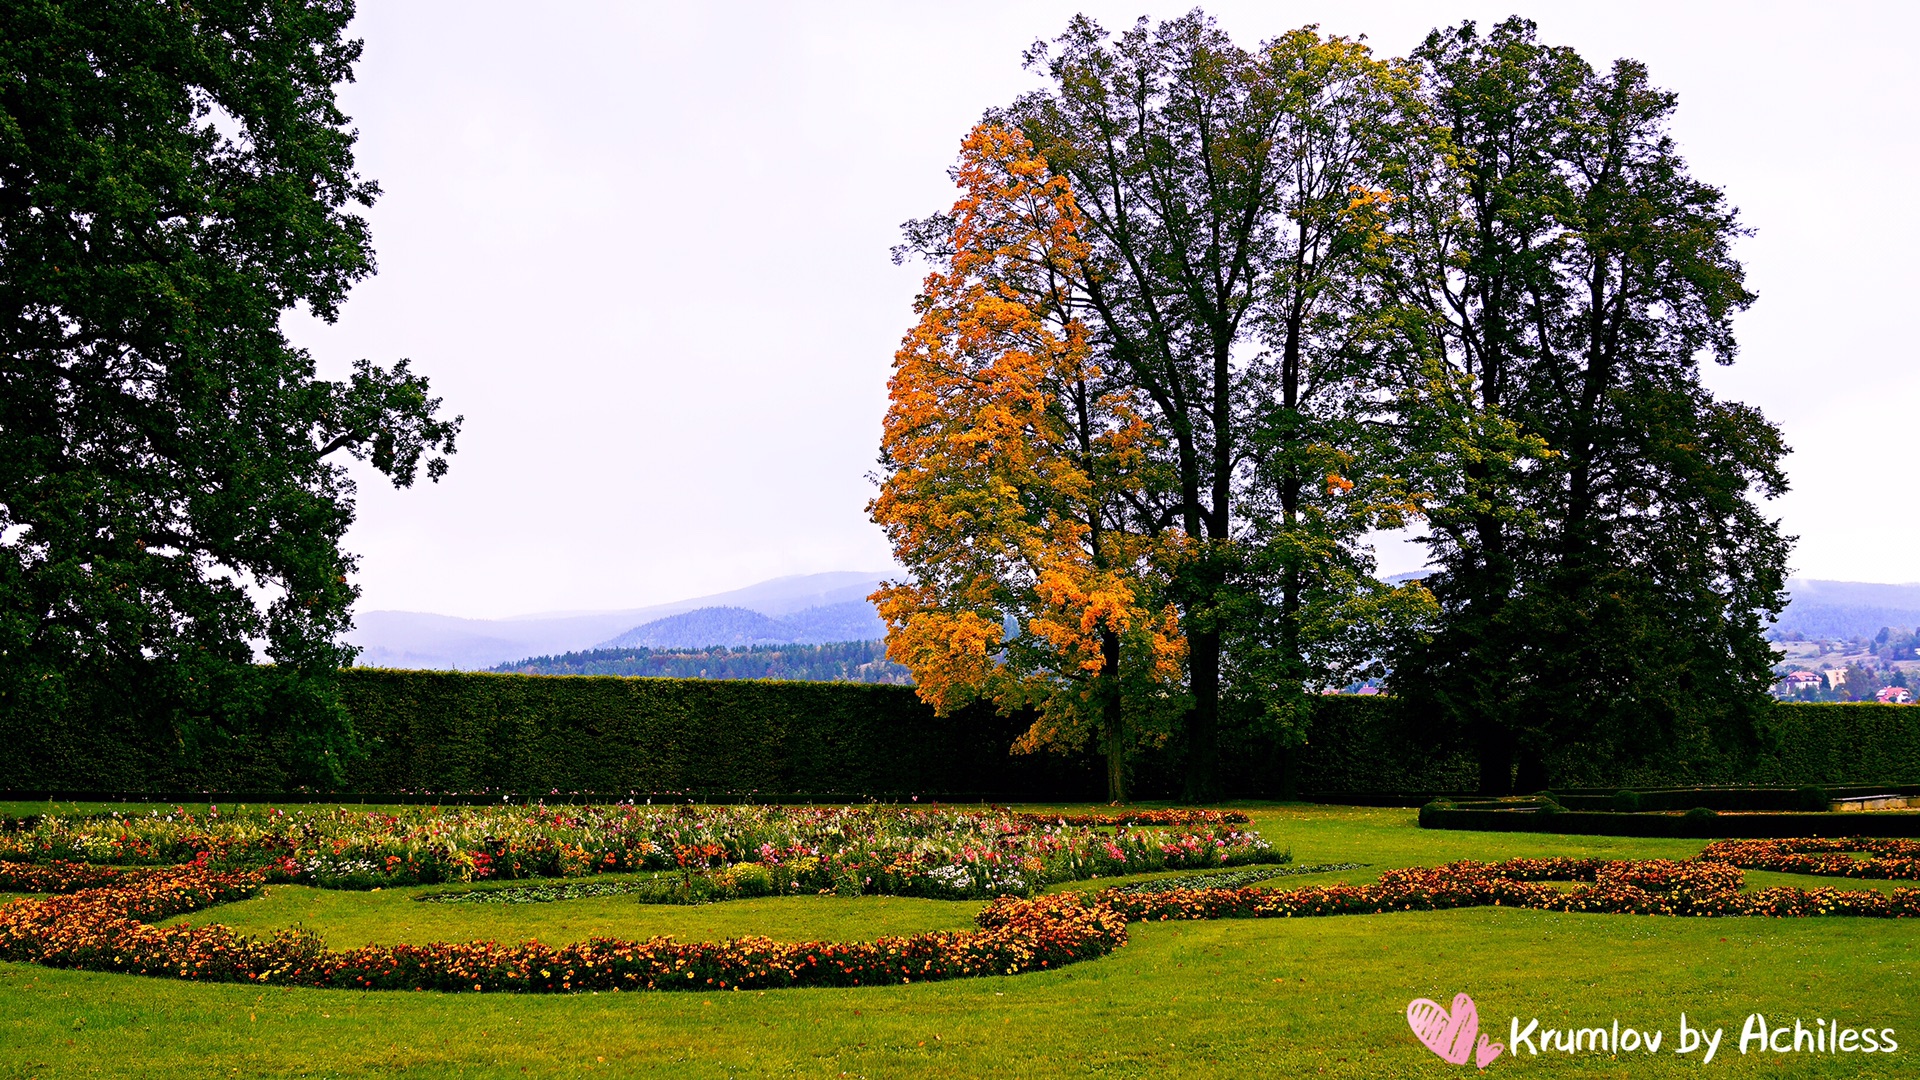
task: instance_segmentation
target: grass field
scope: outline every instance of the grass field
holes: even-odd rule
[[[1920,920],[1651,918],[1484,908],[1335,918],[1135,924],[1129,944],[1111,956],[1052,972],[887,988],[546,996],[367,993],[208,985],[0,964],[0,1076],[785,1076],[1440,1077],[1474,1072],[1442,1061],[1416,1043],[1403,1016],[1409,999],[1472,993],[1488,1035],[1505,1042],[1511,1017],[1548,1028],[1621,1025],[1666,1032],[1661,1054],[1507,1053],[1489,1071],[1558,1076],[1920,1077]],[[409,888],[361,894],[276,885],[263,897],[188,917],[257,931],[302,924],[338,947],[369,941],[536,937],[554,943],[603,934],[699,939],[742,934],[843,940],[966,925],[978,905],[884,897],[760,899],[689,908],[644,905],[619,897],[524,905],[438,905],[412,902]],[[1523,856],[1687,857],[1703,842],[1420,831],[1410,810],[1245,805],[1259,830],[1301,863],[1364,862],[1366,870],[1280,880],[1279,886],[1370,878],[1388,867]],[[1771,1022],[1831,1018],[1846,1027],[1894,1028],[1901,1048],[1892,1054],[1739,1053],[1742,1020],[1757,1011]],[[1692,1026],[1726,1031],[1713,1062],[1672,1054],[1682,1011]],[[1837,884],[1795,875],[1748,873],[1749,886]]]

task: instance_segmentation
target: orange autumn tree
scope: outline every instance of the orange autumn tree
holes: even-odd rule
[[[1127,751],[1179,711],[1185,644],[1147,536],[1127,528],[1125,509],[1148,491],[1148,427],[1129,405],[1128,392],[1093,365],[1087,327],[1076,317],[1070,285],[1054,268],[1086,262],[1080,214],[1067,181],[1051,174],[1022,135],[983,124],[967,136],[954,177],[965,194],[941,222],[952,230],[915,306],[920,320],[897,351],[883,436],[881,492],[868,506],[912,580],[888,583],[872,596],[888,626],[888,656],[912,671],[919,695],[942,714],[983,699],[1007,713],[1030,709],[1037,717],[1015,750],[1082,747],[1092,737],[1107,760],[1109,798],[1124,799]]]

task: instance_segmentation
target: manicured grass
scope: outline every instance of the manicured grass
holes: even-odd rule
[[[1920,1073],[1920,920],[1662,918],[1472,909],[1313,919],[1140,924],[1117,954],[1050,973],[871,989],[559,996],[461,995],[260,989],[0,965],[0,1076],[521,1076],[538,1075],[813,1076],[1428,1077],[1477,1075],[1440,1061],[1413,1040],[1403,1016],[1409,999],[1472,993],[1491,1037],[1505,1041],[1511,1016],[1552,1026],[1663,1028],[1667,1041],[1659,1057],[1558,1054],[1501,1058],[1491,1068],[1549,1075],[1620,1077],[1699,1075],[1699,1055],[1673,1056],[1679,1014],[1727,1032],[1711,1071],[1765,1077],[1911,1077]],[[976,905],[880,898],[785,898],[693,907],[646,906],[616,897],[538,905],[430,905],[403,899],[409,890],[338,894],[281,886],[265,898],[191,916],[259,929],[304,922],[334,943],[455,937],[671,932],[688,939],[740,932],[850,938],[964,923]],[[1363,861],[1367,869],[1277,882],[1278,887],[1373,877],[1386,867],[1520,856],[1687,857],[1704,842],[1419,831],[1410,810],[1248,806],[1263,834],[1302,863]],[[1739,1055],[1741,1020],[1757,1010],[1773,1021],[1823,1017],[1896,1029],[1903,1049],[1892,1055]],[[1869,888],[1880,883],[1749,873],[1750,882]]]

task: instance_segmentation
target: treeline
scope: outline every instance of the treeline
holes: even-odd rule
[[[590,650],[533,658],[496,667],[493,672],[546,675],[588,675],[719,680],[766,679],[819,682],[906,684],[912,682],[908,669],[887,660],[884,641],[857,641],[809,645],[770,645],[676,649],[623,648]]]
[[[1682,760],[1728,752],[1761,739],[1774,659],[1762,632],[1783,606],[1788,539],[1760,504],[1786,490],[1781,432],[1754,407],[1715,396],[1699,371],[1736,358],[1735,317],[1754,300],[1734,251],[1746,229],[1725,192],[1692,172],[1669,131],[1678,100],[1634,59],[1596,66],[1521,19],[1438,28],[1403,58],[1307,26],[1246,47],[1199,12],[1113,34],[1083,15],[1025,55],[1041,85],[988,113],[961,143],[952,208],[909,223],[897,254],[930,266],[894,366],[873,515],[911,576],[875,596],[924,699],[945,710],[983,699],[1037,711],[1027,745],[1096,746],[1109,758],[1109,797],[1124,795],[1130,759],[1173,739],[1184,743],[1187,797],[1216,797],[1229,747],[1252,734],[1300,747],[1319,691],[1378,675],[1422,717],[1472,747],[1485,791],[1540,790],[1566,755]],[[1420,522],[1432,573],[1394,589],[1377,582],[1370,535]]]

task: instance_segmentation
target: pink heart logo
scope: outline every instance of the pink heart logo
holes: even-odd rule
[[[1471,1057],[1479,1068],[1484,1069],[1504,1051],[1504,1044],[1490,1042],[1488,1036],[1480,1035],[1477,1009],[1469,994],[1456,994],[1451,1011],[1428,998],[1413,1000],[1407,1007],[1408,1023],[1416,1036],[1429,1049],[1444,1060],[1454,1064],[1465,1064]]]

